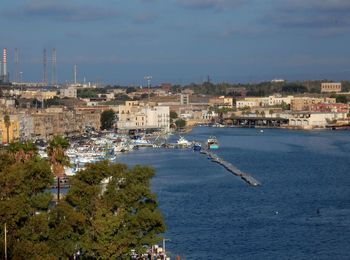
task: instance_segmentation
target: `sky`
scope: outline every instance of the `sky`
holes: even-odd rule
[[[43,77],[43,49],[46,48],[49,57],[53,48],[57,49],[57,79],[62,83],[73,81],[73,67],[76,63],[78,81],[97,82],[108,84],[131,85],[146,84],[144,78],[147,74],[152,76],[152,85],[167,82],[175,84],[201,83],[209,75],[213,82],[243,83],[265,81],[277,78],[292,80],[319,79],[350,80],[350,0],[345,0],[98,0],[1,0],[0,13],[0,48],[8,48],[8,71],[14,75],[14,49],[19,48],[20,66],[23,81],[41,81]]]

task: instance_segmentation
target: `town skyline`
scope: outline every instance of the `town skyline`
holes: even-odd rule
[[[0,22],[6,26],[2,31],[0,47],[8,50],[8,69],[13,80],[14,49],[18,48],[23,81],[42,81],[42,54],[44,47],[49,53],[54,47],[57,51],[57,78],[60,83],[73,82],[73,67],[75,63],[78,68],[78,81],[102,82],[106,84],[135,85],[145,84],[144,76],[152,74],[154,84],[165,82],[180,84],[204,81],[208,75],[216,82],[257,82],[280,78],[288,80],[322,79],[337,80],[350,80],[349,50],[345,43],[349,41],[348,37],[350,19],[345,15],[350,9],[350,3],[344,0],[330,1],[282,1],[270,0],[263,3],[255,0],[239,1],[225,0],[159,1],[155,0],[105,1],[98,3],[94,1],[14,1],[5,0],[2,4]]]

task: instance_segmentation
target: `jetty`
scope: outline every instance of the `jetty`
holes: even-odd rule
[[[204,154],[214,162],[219,164],[236,176],[240,177],[242,179],[247,183],[252,186],[257,187],[255,186],[259,186],[262,184],[260,182],[248,174],[240,170],[232,164],[219,157],[219,156],[212,152],[206,149],[202,149],[200,153]]]

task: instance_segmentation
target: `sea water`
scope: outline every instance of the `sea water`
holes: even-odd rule
[[[152,189],[158,196],[159,204],[168,229],[164,237],[171,240],[166,242],[166,249],[174,258],[177,254],[183,259],[349,259],[350,255],[350,131],[293,131],[278,129],[264,129],[263,132],[257,129],[219,128],[197,127],[185,138],[189,140],[204,141],[211,136],[216,136],[220,144],[220,148],[214,152],[221,157],[260,181],[263,185],[255,188],[248,185],[219,165],[208,160],[206,156],[190,150],[172,149],[155,149],[147,148],[117,157],[118,161],[132,165],[139,164],[149,165],[155,168],[156,174],[152,182]]]

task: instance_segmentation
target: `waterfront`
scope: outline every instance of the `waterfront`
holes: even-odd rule
[[[173,241],[167,242],[167,249],[173,253],[181,255],[183,259],[337,259],[346,259],[349,254],[348,242],[350,238],[350,175],[349,171],[350,147],[350,132],[308,132],[268,129],[261,133],[255,129],[223,129],[202,127],[196,129],[185,138],[205,140],[209,135],[216,135],[221,144],[218,154],[261,181],[263,186],[254,189],[221,167],[207,160],[205,156],[186,150],[146,149],[120,156],[120,161],[132,164],[150,164],[158,171],[153,181],[153,189],[157,194],[168,228],[165,236]]]

